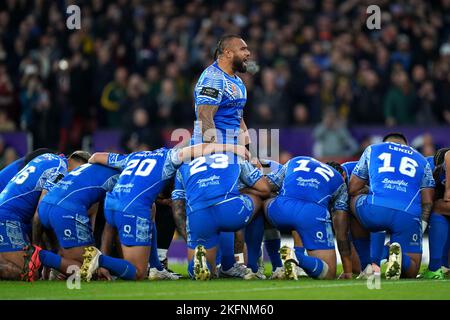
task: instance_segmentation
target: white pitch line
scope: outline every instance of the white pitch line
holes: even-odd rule
[[[246,289],[219,290],[190,291],[189,294],[201,294],[224,293],[234,293],[251,292],[268,291],[291,290],[305,289],[324,288],[342,287],[361,286],[366,286],[366,281],[363,281],[360,283],[324,284],[303,286],[299,285],[300,286],[275,287],[250,288]],[[395,284],[409,284],[413,283],[426,282],[450,282],[449,280],[425,280],[417,281],[411,280],[413,281],[388,282],[382,281],[381,284],[382,286],[386,284],[392,285]],[[155,294],[160,296],[169,295],[174,295],[179,294],[174,292],[160,292]]]
[[[220,290],[207,290],[189,291],[189,295],[215,294],[256,292],[267,291],[294,290],[324,288],[344,287],[359,286],[366,286],[366,281],[359,282],[335,284],[330,284],[308,285],[304,286],[300,285],[296,286],[274,287],[268,287],[254,288],[242,289]],[[433,282],[434,283],[441,283],[446,282],[450,283],[450,280],[421,280],[419,281],[412,279],[411,280],[391,281],[382,280],[381,286],[388,285],[416,284]],[[127,297],[127,298],[147,296],[148,293],[133,293],[131,294],[104,294],[100,295],[100,299],[104,299],[105,297],[114,298]],[[154,292],[150,293],[150,296],[174,296],[179,295],[179,292],[170,291],[172,292]],[[46,297],[43,299],[60,299],[60,296],[56,297]],[[76,291],[77,294],[83,292],[83,283],[81,289]],[[27,300],[35,300],[34,298]]]

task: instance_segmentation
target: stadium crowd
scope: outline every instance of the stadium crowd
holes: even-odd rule
[[[219,278],[266,279],[262,246],[264,242],[272,267],[271,279],[297,280],[301,275],[317,279],[368,279],[381,273],[382,261],[387,260],[384,279],[419,278],[443,280],[449,272],[450,148],[438,148],[426,132],[414,142],[423,149],[417,151],[402,132],[395,132],[396,125],[429,125],[449,122],[447,95],[450,48],[446,19],[450,1],[441,1],[440,7],[417,0],[393,5],[381,0],[384,27],[380,31],[364,30],[366,2],[348,0],[339,4],[333,1],[263,2],[241,2],[164,1],[160,3],[126,0],[81,2],[82,29],[67,33],[63,12],[67,2],[8,0],[0,8],[3,62],[0,67],[3,93],[0,126],[7,130],[19,129],[32,132],[36,149],[0,170],[0,280],[64,279],[75,265],[82,280],[100,279],[149,280],[179,279],[181,275],[168,270],[167,254],[175,229],[187,244],[189,278],[200,280]],[[249,127],[282,128],[296,125],[311,127],[316,142],[313,152],[320,160],[304,155],[287,155],[283,163],[262,158],[251,150]],[[63,154],[80,146],[82,136],[99,128],[122,131],[121,143],[127,154],[104,150],[91,154],[84,150]],[[195,128],[189,145],[165,148],[162,130],[192,126],[195,104]],[[387,128],[380,141],[364,140],[360,146],[348,129],[354,124],[384,124]],[[429,264],[421,271],[423,235],[429,230]],[[4,140],[0,143],[4,164],[13,158]],[[295,246],[281,245],[281,232],[291,233]],[[340,163],[322,159],[341,155],[357,159]],[[260,72],[251,77],[251,60],[256,61]],[[336,253],[341,257],[343,272],[338,276]]]
[[[328,0],[276,1],[227,1],[169,0],[160,1],[130,0],[107,1],[103,0],[75,1],[81,8],[81,29],[69,31],[66,26],[66,9],[73,1],[8,0],[0,2],[0,131],[27,130],[32,133],[35,147],[53,147],[66,152],[79,148],[82,136],[101,128],[121,129],[123,133],[122,144],[126,151],[136,150],[143,144],[152,148],[161,145],[160,128],[191,127],[194,119],[192,89],[201,71],[212,62],[213,51],[218,38],[225,32],[243,35],[260,70],[255,76],[242,75],[249,92],[245,114],[249,127],[275,127],[316,125],[320,123],[327,110],[333,110],[344,127],[354,124],[417,125],[450,124],[450,41],[450,1],[397,1],[394,5],[387,1]],[[382,13],[381,30],[369,30],[365,27],[366,9],[368,4],[379,4]]]

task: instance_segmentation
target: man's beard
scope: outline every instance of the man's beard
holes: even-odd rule
[[[238,58],[234,58],[233,61],[232,66],[233,70],[237,72],[244,73],[248,70],[247,69],[246,65],[245,65],[243,60],[241,60]]]

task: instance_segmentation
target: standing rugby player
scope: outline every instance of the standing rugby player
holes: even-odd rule
[[[239,35],[223,35],[217,44],[214,56],[215,61],[203,71],[194,89],[194,97],[196,120],[191,144],[206,143],[219,143],[240,144],[249,147],[250,141],[243,115],[243,111],[247,98],[247,91],[244,83],[237,73],[245,73],[247,69],[247,64],[250,52],[244,40]],[[221,270],[231,274],[235,274],[242,269],[235,265],[234,244],[234,234],[230,232],[223,232],[220,236],[220,244]]]

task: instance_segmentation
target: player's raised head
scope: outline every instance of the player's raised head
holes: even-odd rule
[[[217,44],[215,55],[215,59],[222,59],[225,61],[230,63],[233,71],[238,72],[245,73],[247,70],[247,62],[250,55],[250,52],[246,43],[239,35],[229,34],[221,37]]]
[[[69,171],[70,171],[81,165],[88,163],[88,161],[91,156],[89,152],[81,150],[77,150],[70,154],[68,158],[69,166]]]
[[[393,133],[389,133],[383,137],[383,142],[391,142],[400,144],[404,145],[408,145],[408,141],[405,135],[401,133],[397,132],[391,132]]]

